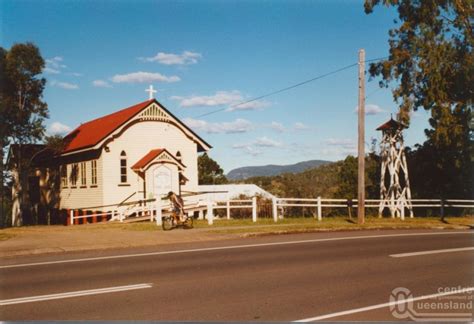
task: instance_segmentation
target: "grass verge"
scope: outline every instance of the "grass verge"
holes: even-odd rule
[[[399,219],[367,217],[364,225],[358,225],[356,219],[350,219],[343,217],[328,217],[319,222],[313,218],[289,218],[281,219],[275,224],[272,219],[259,219],[255,224],[249,219],[216,219],[213,226],[209,226],[206,220],[197,220],[193,223],[195,228],[209,233],[224,234],[237,234],[245,236],[272,234],[297,233],[327,231],[378,229],[474,229],[474,216],[467,217],[448,217],[443,221],[439,218],[408,218],[403,221]],[[105,223],[69,226],[56,225],[48,226],[42,225],[0,229],[0,241],[4,241],[16,236],[25,236],[39,234],[53,234],[59,232],[95,232],[100,231],[117,233],[118,234],[128,231],[141,231],[146,232],[161,231],[161,227],[157,226],[155,222],[142,222],[138,223]]]
[[[256,223],[252,223],[251,220],[218,220],[214,222],[214,229],[203,221],[198,221],[195,227],[202,228],[209,228],[210,231],[222,234],[243,234],[246,236],[269,234],[299,233],[306,232],[330,231],[351,230],[382,229],[474,229],[474,217],[449,217],[442,220],[439,218],[408,218],[403,221],[399,219],[368,217],[363,225],[357,224],[357,220],[340,217],[333,217],[329,218],[324,218],[321,222],[308,218],[287,218],[274,223],[273,220],[261,220]]]

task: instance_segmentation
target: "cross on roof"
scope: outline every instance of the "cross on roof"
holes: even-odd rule
[[[150,85],[148,89],[147,89],[144,91],[149,93],[149,98],[150,100],[154,98],[153,94],[158,92],[156,91],[158,90],[154,90],[153,85]]]

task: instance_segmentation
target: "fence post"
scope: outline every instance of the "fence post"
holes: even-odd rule
[[[272,199],[272,210],[273,218],[274,222],[277,222],[278,221],[277,208],[277,199],[278,198],[274,197]]]
[[[441,207],[440,208],[441,219],[444,220],[444,216],[445,212],[444,214],[445,204],[445,200],[443,197],[440,202]]]
[[[161,201],[157,201],[156,206],[155,204],[156,214],[156,224],[159,226],[163,225],[162,224],[162,208]]]
[[[253,222],[257,222],[257,197],[253,196],[255,197],[252,197],[252,220]]]
[[[211,201],[208,201],[207,204],[207,213],[208,225],[213,225],[213,217],[214,219],[213,210],[213,206]]]
[[[226,202],[226,213],[227,219],[230,219],[230,202],[228,199]]]
[[[322,211],[321,198],[319,195],[317,198],[317,217],[318,221],[321,221],[322,219]]]
[[[400,205],[401,212],[400,216],[401,220],[405,220],[405,206],[404,202],[401,202],[401,207]]]
[[[74,225],[74,211],[72,208],[70,211],[70,225]]]

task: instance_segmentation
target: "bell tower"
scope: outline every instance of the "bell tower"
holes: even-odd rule
[[[385,208],[389,209],[392,218],[396,217],[404,220],[405,214],[407,208],[411,219],[413,216],[413,210],[411,200],[411,195],[407,163],[404,148],[404,143],[402,131],[408,127],[392,118],[375,130],[382,131],[382,139],[380,144],[381,150],[381,167],[380,194],[379,217],[381,217]]]

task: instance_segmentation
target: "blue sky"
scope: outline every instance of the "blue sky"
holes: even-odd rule
[[[359,48],[365,48],[367,59],[387,56],[388,50],[388,31],[393,25],[394,11],[384,7],[377,7],[374,14],[365,15],[362,1],[142,1],[1,1],[0,5],[0,45],[7,49],[17,42],[33,41],[38,46],[48,63],[44,75],[48,81],[44,97],[49,106],[50,118],[47,122],[49,132],[67,131],[81,123],[148,99],[145,89],[151,84],[159,90],[155,97],[213,146],[210,154],[227,172],[238,166],[293,163],[311,159],[338,160],[355,153],[357,134],[357,66],[295,89],[232,109],[233,104],[283,88],[356,62]],[[398,110],[389,89],[378,90],[377,80],[367,82],[366,142],[381,136],[374,129]],[[410,128],[406,132],[407,145],[423,142],[428,116],[423,110],[414,114]],[[220,109],[224,111],[202,117],[201,115]]]

